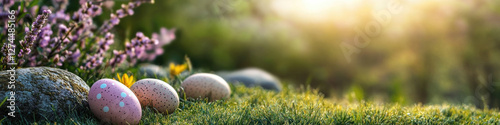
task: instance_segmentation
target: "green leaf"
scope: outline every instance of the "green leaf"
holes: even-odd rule
[[[0,107],[3,106],[3,105],[6,101],[8,97],[7,95],[1,103],[0,102]]]
[[[29,5],[28,7],[30,8],[34,6],[35,4],[38,5],[41,3],[39,0],[33,0]]]
[[[8,117],[5,117],[0,120],[0,125],[4,120]]]
[[[21,6],[19,13],[22,14],[18,17],[16,22],[19,22],[21,18],[22,19],[26,14],[25,12],[24,14],[25,2],[26,1],[21,1],[20,7]]]

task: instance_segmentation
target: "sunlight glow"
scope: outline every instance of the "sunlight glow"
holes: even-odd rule
[[[305,11],[305,13],[312,14],[323,13],[321,12],[327,11],[333,7],[334,7],[335,1],[331,0],[301,0],[299,1],[302,6],[303,11]]]
[[[336,13],[342,10],[355,8],[363,0],[275,0],[272,2],[272,6],[275,11],[282,16],[300,18],[310,20],[323,20],[331,16],[332,13]]]

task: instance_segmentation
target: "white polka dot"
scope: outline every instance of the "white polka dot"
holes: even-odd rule
[[[103,109],[104,112],[108,112],[109,111],[109,107],[107,106],[106,105]]]
[[[104,88],[108,85],[105,84],[101,84],[100,88]]]
[[[120,107],[124,107],[124,102],[120,102],[119,105]]]
[[[101,93],[97,94],[96,98],[97,96],[97,99],[99,99],[101,98],[101,94],[99,94]]]
[[[122,92],[121,95],[122,97],[126,97],[128,95],[124,92]]]

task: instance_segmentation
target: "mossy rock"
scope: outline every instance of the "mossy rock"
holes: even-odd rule
[[[35,120],[38,119],[56,120],[60,118],[64,118],[68,112],[73,112],[75,111],[85,113],[89,112],[87,99],[89,90],[89,86],[78,76],[65,70],[47,67],[32,67],[28,68],[24,68],[15,70],[15,83],[10,85],[15,85],[15,88],[8,88],[10,75],[11,76],[9,71],[1,71],[0,74],[0,97],[3,99],[10,96],[11,91],[15,92],[15,103],[16,109],[14,113],[15,117],[8,116],[8,112],[12,112],[6,107],[10,105],[10,101],[5,102],[0,109],[0,113],[9,120],[20,118],[31,119]]]
[[[243,84],[247,87],[255,87],[259,86],[267,90],[273,90],[277,92],[280,92],[282,88],[281,84],[278,78],[277,78],[273,75],[261,69],[257,68],[245,68],[247,69],[236,70],[238,71],[226,72],[218,72],[217,74],[224,78],[227,82],[234,84],[238,84],[242,83]]]
[[[143,75],[148,78],[163,78],[167,77],[167,69],[163,67],[157,65],[151,64],[143,64],[139,65],[139,71],[141,75]]]

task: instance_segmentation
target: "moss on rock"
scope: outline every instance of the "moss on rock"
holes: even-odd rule
[[[88,105],[87,98],[89,90],[89,86],[78,76],[65,70],[47,67],[32,67],[28,68],[16,69],[16,78],[15,89],[8,89],[8,84],[0,84],[0,97],[4,98],[4,97],[9,96],[10,91],[14,91],[16,99],[16,115],[19,116],[35,119],[46,119],[53,120],[61,118],[64,118],[65,114],[69,110],[75,110],[84,112],[88,112]],[[8,83],[10,75],[8,71],[0,71],[0,83]],[[0,109],[1,114],[5,115],[9,112],[5,104]]]

